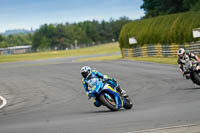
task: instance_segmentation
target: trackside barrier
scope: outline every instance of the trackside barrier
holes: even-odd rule
[[[168,45],[166,44],[152,44],[139,46],[132,48],[122,48],[122,54],[123,58],[130,57],[176,57],[177,55],[177,51],[179,48],[183,48],[187,50],[186,51],[192,52],[198,55],[200,55],[200,42],[195,42],[197,43],[183,44],[179,44],[181,45],[175,44]]]

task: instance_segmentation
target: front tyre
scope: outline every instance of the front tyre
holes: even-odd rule
[[[110,109],[112,111],[116,111],[120,110],[116,107],[116,103],[114,98],[109,94],[106,95],[108,95],[112,98],[111,99],[107,98],[108,97],[104,94],[106,93],[102,93],[99,97],[99,98],[103,105],[104,105]]]

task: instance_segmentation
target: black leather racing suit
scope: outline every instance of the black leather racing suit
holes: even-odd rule
[[[182,58],[180,57],[178,57],[178,61],[177,62],[179,66],[181,73],[184,74],[185,70],[184,69],[184,65],[185,65],[187,61],[189,61],[193,59],[197,61],[198,61],[198,57],[194,54],[189,52],[188,52],[184,53],[184,54]]]

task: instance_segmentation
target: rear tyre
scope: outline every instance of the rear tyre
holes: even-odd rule
[[[129,98],[125,98],[124,103],[124,108],[127,109],[131,109],[133,105],[133,103]]]
[[[103,105],[104,105],[110,109],[112,111],[118,111],[119,110],[116,106],[116,104],[115,99],[109,94],[107,94],[111,96],[110,97],[113,99],[111,100],[109,100],[105,95],[105,93],[102,93],[99,98]]]
[[[193,77],[195,81],[196,84],[199,85],[200,85],[200,72],[198,71],[193,73]]]

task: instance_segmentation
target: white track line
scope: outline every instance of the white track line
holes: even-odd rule
[[[125,133],[200,133],[199,130],[200,132],[200,125],[199,123],[197,124],[193,124],[183,125],[175,126],[160,128],[146,130],[136,131],[131,132],[127,132]],[[183,130],[186,131],[186,132],[184,132],[183,131]],[[188,131],[189,130],[189,132],[187,132],[187,131]],[[188,130],[187,130],[187,129],[188,127]],[[182,131],[181,129],[183,129]],[[180,131],[179,130],[180,128]],[[197,131],[199,132],[196,132]]]
[[[0,97],[1,101],[2,99],[2,104],[0,105],[0,109],[4,107],[7,103],[6,99],[1,96]]]

